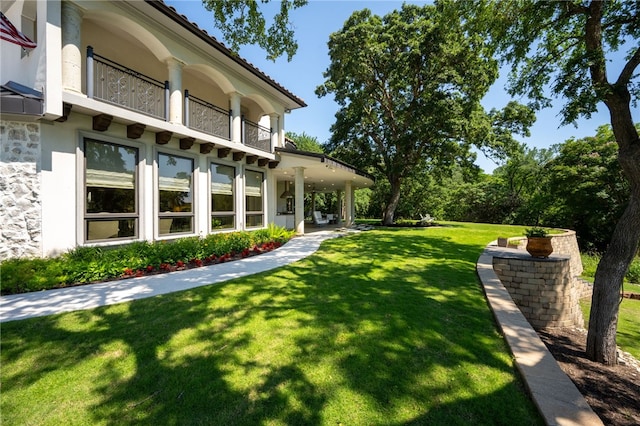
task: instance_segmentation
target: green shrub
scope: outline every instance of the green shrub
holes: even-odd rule
[[[600,261],[601,257],[598,253],[583,253],[581,256],[583,267],[583,271],[582,276],[592,281],[595,277],[597,266]],[[625,277],[625,282],[640,284],[640,257],[636,256],[630,265]]]
[[[630,283],[639,284],[640,284],[640,258],[636,257],[630,266],[628,271],[625,277]]]
[[[0,294],[12,294],[43,290],[73,284],[96,282],[123,276],[127,270],[129,274],[150,267],[156,271],[163,264],[175,264],[180,261],[186,263],[194,259],[204,259],[212,255],[219,257],[231,253],[240,253],[246,249],[251,249],[254,245],[272,241],[283,243],[293,236],[293,232],[270,224],[268,228],[249,232],[241,231],[209,235],[204,238],[192,237],[183,238],[172,241],[162,241],[151,243],[145,241],[110,247],[78,247],[56,258],[14,259],[3,261],[0,265]]]
[[[525,230],[525,235],[529,238],[544,237],[548,237],[549,233],[546,229],[545,229],[541,227],[535,226],[533,227]]]
[[[167,263],[174,263],[178,261],[188,262],[191,259],[198,259],[204,257],[204,254],[200,242],[200,238],[196,237],[189,237],[176,240],[167,244],[166,248],[169,254],[171,260]]]
[[[60,259],[42,258],[34,258],[32,259],[11,259],[3,261],[0,265],[0,294],[4,295],[9,294],[14,294],[41,290],[51,288],[68,281],[62,267],[63,263]]]

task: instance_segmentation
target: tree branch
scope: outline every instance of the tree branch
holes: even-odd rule
[[[629,82],[635,70],[640,64],[640,48],[638,48],[630,59],[625,65],[618,78],[615,85],[620,86],[624,85],[626,86]]]

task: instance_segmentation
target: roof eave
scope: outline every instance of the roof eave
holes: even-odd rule
[[[185,16],[180,14],[173,8],[167,5],[161,0],[145,0],[145,2],[153,7],[211,46],[222,53],[230,59],[284,95],[290,100],[300,107],[306,107],[307,105],[303,100],[292,93],[264,73],[232,51],[223,44],[190,21]]]

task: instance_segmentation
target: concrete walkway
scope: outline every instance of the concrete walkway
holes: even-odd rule
[[[286,265],[304,258],[315,252],[323,240],[342,236],[355,230],[347,229],[339,229],[316,232],[292,239],[280,248],[267,253],[231,262],[162,274],[58,289],[4,296],[0,297],[0,322],[4,322],[92,308],[135,300],[221,282],[269,270]]]
[[[569,377],[563,372],[554,358],[517,306],[493,269],[493,255],[508,250],[497,247],[493,241],[485,250],[477,262],[477,272],[483,286],[489,305],[514,357],[515,363],[534,403],[537,407],[547,425],[580,426],[598,426],[603,425],[602,421],[593,411]]]

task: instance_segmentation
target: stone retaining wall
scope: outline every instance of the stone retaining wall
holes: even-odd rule
[[[1,121],[0,126],[0,216],[2,223],[0,233],[0,260],[17,257],[41,256],[41,224],[42,220],[41,211],[40,183],[41,157],[40,124],[8,121]]]
[[[569,230],[562,234],[551,234],[554,253],[559,254],[565,254],[571,256],[571,274],[575,277],[581,275],[583,271],[583,266],[582,264],[578,245],[575,231]]]
[[[583,327],[583,319],[579,304],[579,300],[583,293],[583,287],[573,275],[571,256],[559,254],[553,254],[547,259],[534,258],[519,250],[512,250],[493,255],[493,269],[519,308],[532,326],[537,329],[577,326]]]

